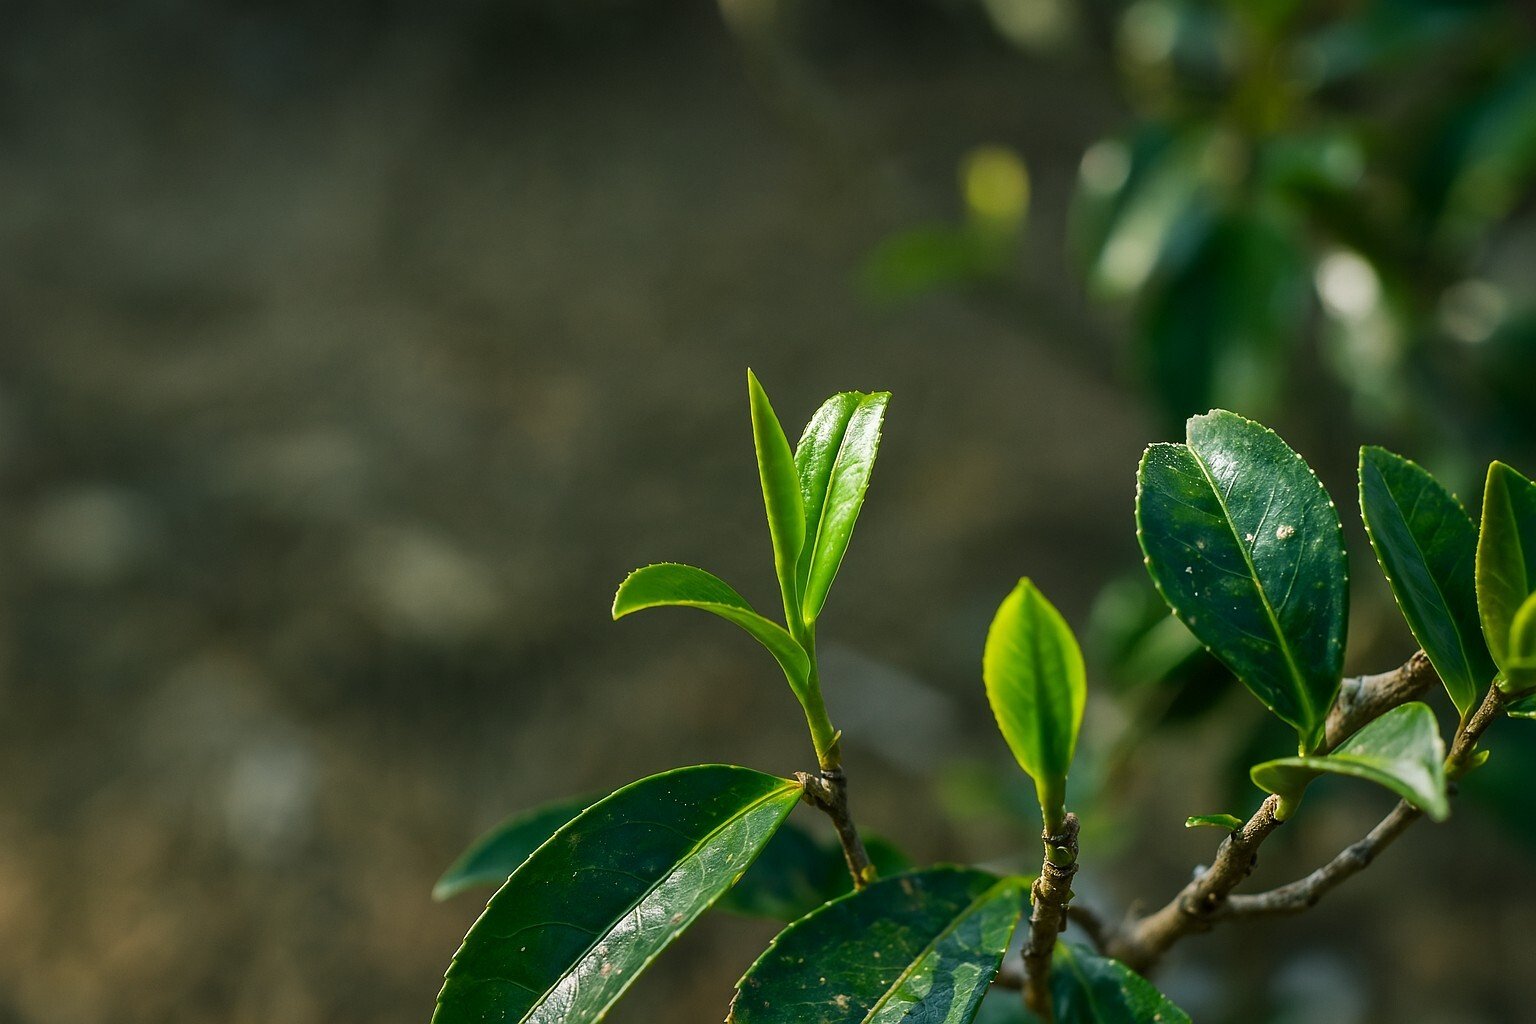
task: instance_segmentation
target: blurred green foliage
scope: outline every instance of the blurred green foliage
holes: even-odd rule
[[[987,0],[982,6],[1002,36],[1031,52],[1072,43],[1116,77],[1129,112],[1128,123],[1093,142],[1082,155],[1071,213],[1071,245],[1090,299],[1129,315],[1124,367],[1148,394],[1166,427],[1220,404],[1263,418],[1284,409],[1330,422],[1341,417],[1452,453],[1536,441],[1527,383],[1536,376],[1536,224],[1528,209],[1536,164],[1536,35],[1518,4],[1449,0],[1363,0],[1305,4],[1291,0],[1154,0],[1077,7],[1048,0]],[[868,262],[868,284],[883,298],[957,284],[1006,286],[1015,275],[1023,209],[982,229],[967,157],[961,172],[967,215],[961,226],[924,226],[887,241]]]

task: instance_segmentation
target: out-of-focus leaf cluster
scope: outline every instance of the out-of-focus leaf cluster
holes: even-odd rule
[[[1321,393],[1349,393],[1357,416],[1398,423],[1429,405],[1444,419],[1529,434],[1536,426],[1507,384],[1512,374],[1536,368],[1536,332],[1519,240],[1531,231],[1520,211],[1536,175],[1536,63],[1530,32],[1511,4],[1383,0],[1325,5],[1138,0],[1120,14],[1114,55],[1135,122],[1088,148],[1080,168],[1073,238],[1092,294],[1131,306],[1134,365],[1171,421],[1224,402],[1258,413],[1319,391],[1317,366],[1330,379]]]

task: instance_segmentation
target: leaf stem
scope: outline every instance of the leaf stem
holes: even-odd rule
[[[1044,852],[1040,876],[1031,886],[1032,907],[1028,935],[1023,952],[1024,976],[1022,989],[1024,1006],[1048,1024],[1054,1019],[1049,984],[1052,955],[1058,937],[1067,925],[1072,892],[1071,883],[1077,871],[1079,821],[1074,813],[1066,813],[1063,818],[1060,830],[1054,833],[1048,829],[1042,833]]]

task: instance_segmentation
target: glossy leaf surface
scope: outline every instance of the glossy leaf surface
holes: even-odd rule
[[[730,586],[703,569],[676,563],[660,563],[635,570],[621,584],[615,596],[612,613],[614,619],[648,608],[671,606],[698,608],[710,612],[742,627],[774,655],[798,696],[803,692],[809,670],[809,658],[784,628],[759,614]]]
[[[962,1024],[972,1020],[999,966],[1025,902],[1026,882],[1019,878],[1003,879],[974,869],[942,867],[887,878],[824,907],[784,929],[741,980],[728,1019],[729,1024]]]
[[[1482,629],[1495,662],[1506,678],[1506,687],[1525,688],[1523,682],[1510,678],[1512,672],[1524,678],[1527,671],[1511,662],[1510,634],[1517,612],[1536,588],[1536,485],[1503,463],[1495,462],[1490,468],[1485,489],[1482,522],[1476,560],[1476,587]]]
[[[1072,761],[1086,701],[1086,679],[1083,657],[1076,640],[1063,618],[1028,579],[1022,580],[1001,604],[988,631],[983,658],[983,677],[988,699],[1002,734],[1024,771],[1034,780],[1047,827],[1054,831],[1060,824],[1064,808],[1065,783]]]
[[[890,396],[887,392],[870,393],[848,392],[833,396],[812,417],[798,445],[794,457],[806,539],[797,569],[801,616],[806,623],[814,622],[823,608],[829,589],[845,554],[866,493],[880,441],[883,420]]]
[[[1277,817],[1289,817],[1307,784],[1320,773],[1333,773],[1369,780],[1390,789],[1439,822],[1450,814],[1443,766],[1445,750],[1432,710],[1421,702],[1411,702],[1395,708],[1367,724],[1329,755],[1278,759],[1255,766],[1250,772],[1255,785],[1282,798]]]
[[[1191,631],[1281,718],[1297,729],[1302,749],[1313,750],[1320,744],[1325,717],[1341,678],[1348,596],[1347,567],[1340,523],[1329,496],[1305,462],[1270,430],[1229,412],[1216,411],[1187,422],[1187,444],[1154,444],[1144,454],[1138,478],[1137,509],[1138,534],[1150,572],[1162,595]]]
[[[852,880],[840,845],[835,840],[821,841],[790,821],[777,832],[745,875],[721,900],[717,907],[734,913],[788,922],[799,919],[822,905],[852,891]],[[880,877],[896,874],[911,869],[911,862],[891,842],[869,834],[863,835],[866,850]]]
[[[1415,463],[1375,446],[1361,449],[1359,469],[1360,501],[1366,531],[1398,604],[1414,636],[1431,661],[1462,717],[1466,717],[1497,672],[1484,640],[1478,615],[1475,580],[1478,529],[1458,500]]]
[[[749,369],[748,382],[753,434],[760,480],[773,548],[775,566],[787,614],[797,606],[798,591],[795,579],[796,565],[806,538],[805,523],[801,507],[799,483],[787,438],[766,394],[755,375]]]
[[[801,797],[798,784],[739,767],[707,764],[651,777],[620,790],[582,812],[529,857],[494,896],[455,956],[439,998],[433,1024],[467,1024],[492,1020],[548,1024],[584,1024],[598,1020],[649,963],[744,872]]]
[[[434,900],[445,900],[469,889],[489,885],[500,886],[532,853],[558,830],[592,804],[598,797],[588,797],[552,802],[511,816],[477,839],[443,875],[433,888]]]
[[[1050,984],[1056,1024],[1190,1024],[1190,1018],[1149,982],[1119,961],[1099,956],[1084,947],[1059,941],[1054,951]]]

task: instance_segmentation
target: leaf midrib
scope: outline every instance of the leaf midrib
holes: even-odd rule
[[[700,850],[724,829],[757,809],[772,799],[798,787],[788,783],[767,793],[745,806],[723,821],[693,845],[683,856],[678,858],[673,867],[649,886],[641,895],[632,901],[618,919],[632,912],[646,901],[679,871],[682,866],[697,856]],[[526,1021],[544,1006],[554,991],[572,971],[568,970],[559,975],[518,1020]],[[579,965],[612,933],[614,925],[610,924],[572,961],[572,967]],[[646,960],[655,959],[654,951]],[[559,836],[557,832],[548,842]]]
[[[890,985],[862,1019],[860,1024],[868,1024],[889,1002],[896,992],[943,940],[947,938],[981,906],[988,902],[1004,887],[1017,884],[1005,878],[990,887],[952,918],[949,924],[923,947]]]
[[[806,563],[805,580],[797,582],[796,604],[801,619],[807,618],[805,604],[820,555],[820,542],[827,519],[827,512],[839,470],[843,465],[848,431],[854,419],[862,409],[870,396],[860,394],[837,436],[837,452],[828,473],[827,483],[817,514],[815,535],[810,541],[810,556]]]
[[[1475,689],[1478,685],[1477,675],[1460,622],[1454,612],[1439,578],[1430,566],[1424,550],[1412,528],[1408,514],[1404,512],[1393,490],[1378,466],[1370,462],[1370,467],[1386,491],[1403,524],[1437,597],[1455,636],[1461,664]],[[1374,547],[1376,543],[1376,532],[1362,502],[1362,519]],[[1454,495],[1445,492],[1470,525],[1471,519]],[[1422,495],[1415,495],[1415,511]],[[1402,603],[1394,593],[1394,599],[1401,608]],[[1413,466],[1412,460],[1404,460]],[[1475,552],[1474,548],[1474,574],[1475,570]]]
[[[1250,573],[1250,578],[1271,626],[1279,641],[1278,646],[1283,653],[1287,669],[1297,687],[1298,694],[1309,722],[1316,719],[1316,710],[1306,681],[1301,675],[1288,637],[1285,633],[1261,581],[1251,554],[1243,542],[1225,498],[1209,471],[1203,458],[1193,446],[1186,445],[1221,510],[1224,524],[1228,527]],[[1308,734],[1307,743],[1312,740]]]

